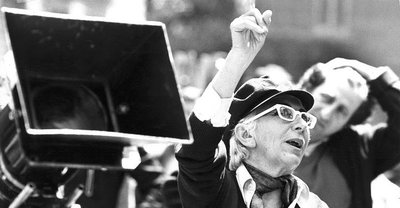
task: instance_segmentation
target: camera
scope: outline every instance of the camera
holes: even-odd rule
[[[120,170],[130,168],[134,169],[136,165],[124,163],[128,157],[135,157],[140,164],[140,155],[131,153],[139,146],[154,143],[189,144],[193,141],[183,109],[179,88],[175,78],[172,56],[164,23],[149,21],[134,23],[108,21],[104,18],[94,17],[82,17],[78,18],[63,14],[27,11],[22,9],[2,8],[11,55],[7,57],[12,69],[7,69],[16,79],[12,86],[12,103],[0,112],[0,173],[2,177],[0,184],[0,201],[13,207],[70,207],[79,195],[80,186],[72,196],[57,197],[57,188],[72,177],[77,169]]]

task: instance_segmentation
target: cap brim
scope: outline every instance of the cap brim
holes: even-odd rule
[[[252,112],[269,101],[273,100],[278,97],[284,95],[289,95],[298,98],[302,104],[305,110],[307,111],[311,109],[314,103],[314,99],[312,95],[309,93],[305,91],[299,90],[290,90],[286,91],[280,92],[266,99],[249,111]]]

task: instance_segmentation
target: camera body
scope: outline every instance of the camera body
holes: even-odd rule
[[[1,172],[6,178],[0,186],[0,193],[5,186],[17,193],[29,184],[35,184],[34,195],[54,194],[58,186],[70,178],[74,173],[73,169],[95,169],[122,170],[128,167],[123,163],[132,147],[153,143],[170,143],[189,144],[193,141],[187,121],[184,114],[179,88],[176,82],[171,52],[164,24],[157,22],[125,23],[108,21],[103,18],[80,17],[76,18],[67,15],[47,13],[35,13],[18,9],[3,8],[11,52],[10,60],[11,72],[17,81],[11,85],[13,104],[0,113],[0,130]],[[87,114],[84,120],[86,124],[103,123],[102,127],[75,128],[73,124],[58,128],[60,123],[66,124],[64,120],[58,121],[52,126],[39,125],[42,115],[47,113],[52,119],[58,120],[58,112],[69,112],[63,108],[52,109],[57,103],[53,105],[50,98],[54,96],[65,99],[58,102],[67,103],[71,101],[70,111],[82,118]],[[76,102],[67,93],[69,89],[80,95],[82,101]],[[43,88],[53,90],[52,95],[41,97],[37,95]],[[77,103],[85,104],[86,108],[74,108]],[[98,105],[100,110],[90,113]],[[101,116],[96,116],[99,111]]]

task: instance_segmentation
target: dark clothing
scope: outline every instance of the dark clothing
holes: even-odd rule
[[[226,168],[227,157],[226,148],[221,138],[225,128],[215,128],[208,122],[201,122],[193,113],[189,118],[194,138],[194,143],[190,145],[183,145],[176,154],[179,164],[178,187],[183,207],[188,208],[198,207],[205,208],[246,208],[246,206],[236,176],[237,171],[231,171]],[[296,200],[291,203],[296,204],[295,207],[312,208],[327,208],[326,204],[319,199],[315,194],[309,192],[308,188],[301,179],[296,178],[299,190]]]
[[[370,185],[371,181],[380,174],[390,169],[400,162],[400,83],[397,76],[391,71],[387,71],[377,79],[369,82],[372,95],[376,98],[383,110],[387,113],[388,117],[387,125],[377,125],[373,127],[370,125],[361,125],[354,127],[344,129],[330,137],[326,145],[319,145],[315,151],[325,148],[323,155],[327,155],[331,157],[334,163],[339,169],[351,191],[351,208],[365,208],[372,207],[372,203]],[[320,196],[322,200],[326,201],[322,195],[329,195],[329,186],[324,189],[325,194],[319,193],[310,187],[312,192]],[[309,183],[306,178],[298,174],[303,167],[303,161],[294,174]],[[314,160],[319,163],[324,160]]]
[[[200,121],[192,114],[189,119],[192,129],[193,135],[195,139],[193,144],[183,146],[176,155],[179,162],[179,171],[178,184],[183,207],[213,207],[246,208],[238,185],[235,177],[235,173],[225,168],[226,158],[226,149],[223,143],[218,144],[221,140],[217,138],[222,136],[224,128],[213,128],[212,126]]]
[[[319,145],[312,154],[302,158],[301,164],[301,168],[296,169],[294,174],[302,177],[302,180],[307,181],[307,184],[314,193],[318,192],[320,198],[323,198],[326,203],[330,205],[331,208],[349,208],[351,203],[352,195],[350,188],[343,175],[333,160],[331,155],[329,151],[326,151],[327,147],[327,142],[326,142]]]

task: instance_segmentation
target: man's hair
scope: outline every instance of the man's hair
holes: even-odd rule
[[[72,86],[70,85],[53,84],[42,87],[36,89],[32,94],[33,112],[34,110],[36,128],[56,128],[55,124],[71,121],[81,122],[83,124],[82,129],[93,130],[106,130],[108,122],[104,107],[95,93],[86,87],[79,85]]]
[[[246,146],[242,144],[235,133],[235,130],[232,130],[232,135],[229,141],[229,152],[230,156],[229,165],[229,169],[233,171],[237,169],[242,163],[243,160],[248,158],[249,156],[249,151],[248,151]],[[238,123],[245,126],[246,130],[254,136],[256,126],[256,122],[254,121],[251,122],[246,124],[243,123],[243,119]],[[236,125],[234,129],[238,126]]]
[[[311,92],[320,85],[325,82],[326,76],[325,70],[337,70],[335,69],[328,69],[319,66],[319,62],[309,68],[303,75],[299,80],[298,84],[300,88],[305,90]],[[374,98],[371,95],[371,93],[368,93],[367,99],[363,101],[356,111],[352,115],[346,125],[355,125],[360,124],[364,122],[371,116],[375,102]]]

